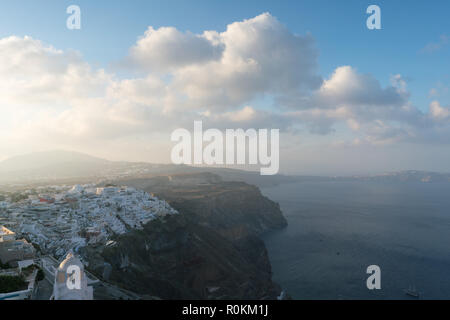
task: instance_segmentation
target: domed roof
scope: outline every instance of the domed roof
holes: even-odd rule
[[[69,266],[73,265],[77,265],[82,271],[84,268],[84,267],[80,260],[74,255],[72,251],[68,251],[70,252],[66,255],[66,257],[61,263],[58,269],[61,270],[66,270]]]
[[[76,185],[72,187],[73,188],[68,191],[71,193],[80,193],[85,189],[80,185]]]

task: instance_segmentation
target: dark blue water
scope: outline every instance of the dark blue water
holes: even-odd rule
[[[403,290],[413,285],[421,295],[420,299],[450,299],[450,183],[412,183],[336,182],[306,182],[293,184],[285,184],[261,190],[272,200],[279,202],[289,225],[286,229],[267,235],[265,239],[274,272],[273,279],[283,287],[294,299],[410,299]],[[378,265],[381,269],[381,290],[368,290],[366,286],[366,270],[368,265]]]

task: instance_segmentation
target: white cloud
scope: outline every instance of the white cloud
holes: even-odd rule
[[[259,110],[251,106],[246,106],[242,108],[234,111],[228,111],[220,113],[205,112],[201,113],[204,122],[207,127],[223,129],[232,128],[271,128],[285,130],[292,126],[293,122],[293,118],[286,114],[261,110]]]
[[[409,94],[406,80],[399,74],[390,77],[392,85],[383,88],[377,79],[369,74],[360,74],[350,66],[342,66],[337,68],[329,78],[325,80],[320,88],[313,92],[311,96],[294,97],[287,103],[290,107],[298,110],[291,113],[301,123],[305,123],[311,132],[324,135],[335,132],[334,126],[342,123],[359,135],[358,139],[363,139],[377,143],[377,136],[382,141],[387,142],[395,139],[386,139],[387,131],[392,138],[395,133],[405,137],[405,129],[408,133],[407,127],[421,125],[425,116],[408,102]]]
[[[104,95],[104,91],[113,79],[102,70],[92,70],[88,63],[84,62],[78,52],[65,52],[46,45],[29,37],[22,38],[13,36],[6,38],[0,39],[0,105],[16,104],[31,105],[64,105],[81,97],[92,97]]]
[[[351,106],[358,106],[363,105],[377,107],[399,105],[405,103],[405,97],[402,95],[405,89],[402,86],[401,91],[392,86],[382,88],[378,80],[368,74],[359,74],[355,69],[350,66],[343,66],[337,68],[330,78],[326,80],[316,94],[315,97],[316,104],[327,107],[346,105]],[[398,74],[395,79],[398,81],[400,79]]]
[[[433,53],[440,50],[450,42],[450,36],[445,34],[444,34],[442,35],[441,35],[438,42],[432,42],[428,44],[423,48],[421,50],[422,53]]]
[[[284,95],[301,90],[317,89],[321,82],[321,77],[316,74],[318,52],[311,36],[299,36],[293,34],[275,18],[266,12],[254,18],[230,24],[224,32],[209,31],[200,35],[184,34],[172,28],[150,29],[132,50],[130,58],[144,68],[160,66],[169,72],[173,78],[171,89],[184,96],[186,100],[185,105],[191,108],[216,109],[234,108],[250,101],[259,95]]]
[[[11,37],[0,39],[0,78],[1,144],[4,150],[43,148],[65,147],[84,151],[114,149],[115,143],[130,154],[139,154],[139,149],[151,153],[150,144],[170,152],[169,132],[178,127],[191,128],[194,120],[204,120],[205,127],[228,128],[280,128],[292,136],[308,133],[324,136],[332,133],[332,142],[343,127],[349,131],[348,140],[359,144],[394,144],[403,141],[419,141],[447,142],[450,111],[436,101],[431,104],[429,113],[423,113],[410,103],[407,82],[400,74],[391,75],[391,84],[384,87],[373,75],[360,73],[351,66],[339,66],[325,81],[317,72],[318,53],[311,35],[300,36],[292,33],[274,17],[266,13],[251,19],[232,23],[223,31],[206,31],[200,34],[179,31],[171,27],[155,29],[150,27],[131,49],[127,62],[133,67],[145,71],[137,77],[122,78],[101,69],[92,68],[77,52],[59,50],[29,37]],[[275,107],[261,106],[257,103],[267,97],[275,101]]]
[[[255,116],[258,111],[257,111],[253,108],[249,106],[247,106],[242,109],[234,112],[230,112],[226,113],[226,116],[232,121],[237,122],[241,122],[250,120],[255,117]]]
[[[202,64],[212,60],[216,60],[221,57],[223,50],[222,44],[214,40],[213,36],[210,32],[206,32],[202,35],[196,35],[189,32],[183,33],[172,27],[162,27],[156,30],[150,26],[143,36],[138,41],[136,45],[131,48],[130,53],[129,61],[134,67],[141,68],[147,71],[153,71],[166,72],[194,64]]]
[[[438,121],[443,121],[450,120],[450,107],[442,107],[438,101],[433,101],[430,105],[430,113],[431,117]]]

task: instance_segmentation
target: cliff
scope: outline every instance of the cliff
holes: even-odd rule
[[[150,179],[125,181],[126,184],[143,189],[169,202],[172,207],[185,214],[193,221],[202,225],[207,226],[224,235],[235,233],[234,238],[239,237],[238,233],[259,235],[268,231],[285,227],[287,223],[278,204],[263,196],[258,187],[242,182],[233,182],[223,181],[219,176],[209,173],[192,174],[165,176],[157,177]]]
[[[86,247],[82,253],[89,262],[89,270],[108,281],[144,296],[150,296],[166,299],[277,299],[282,289],[271,280],[272,272],[265,245],[257,236],[266,231],[285,226],[286,222],[277,204],[262,196],[257,188],[243,183],[222,182],[216,177],[207,175],[203,177],[161,177],[154,181],[146,181],[147,187],[166,200],[182,214],[167,216],[150,222],[140,231],[136,230],[116,238],[115,244],[102,248]],[[105,277],[105,265],[109,271]]]

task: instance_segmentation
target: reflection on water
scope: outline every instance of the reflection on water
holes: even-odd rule
[[[285,184],[261,190],[269,198],[280,203],[282,210],[288,221],[289,225],[286,229],[267,235],[265,239],[272,264],[274,274],[273,278],[296,299],[410,299],[403,291],[409,287],[415,286],[423,299],[450,299],[450,183],[416,183],[338,182],[305,182],[293,184]],[[373,264],[381,267],[381,290],[369,291],[366,286],[366,268]]]

